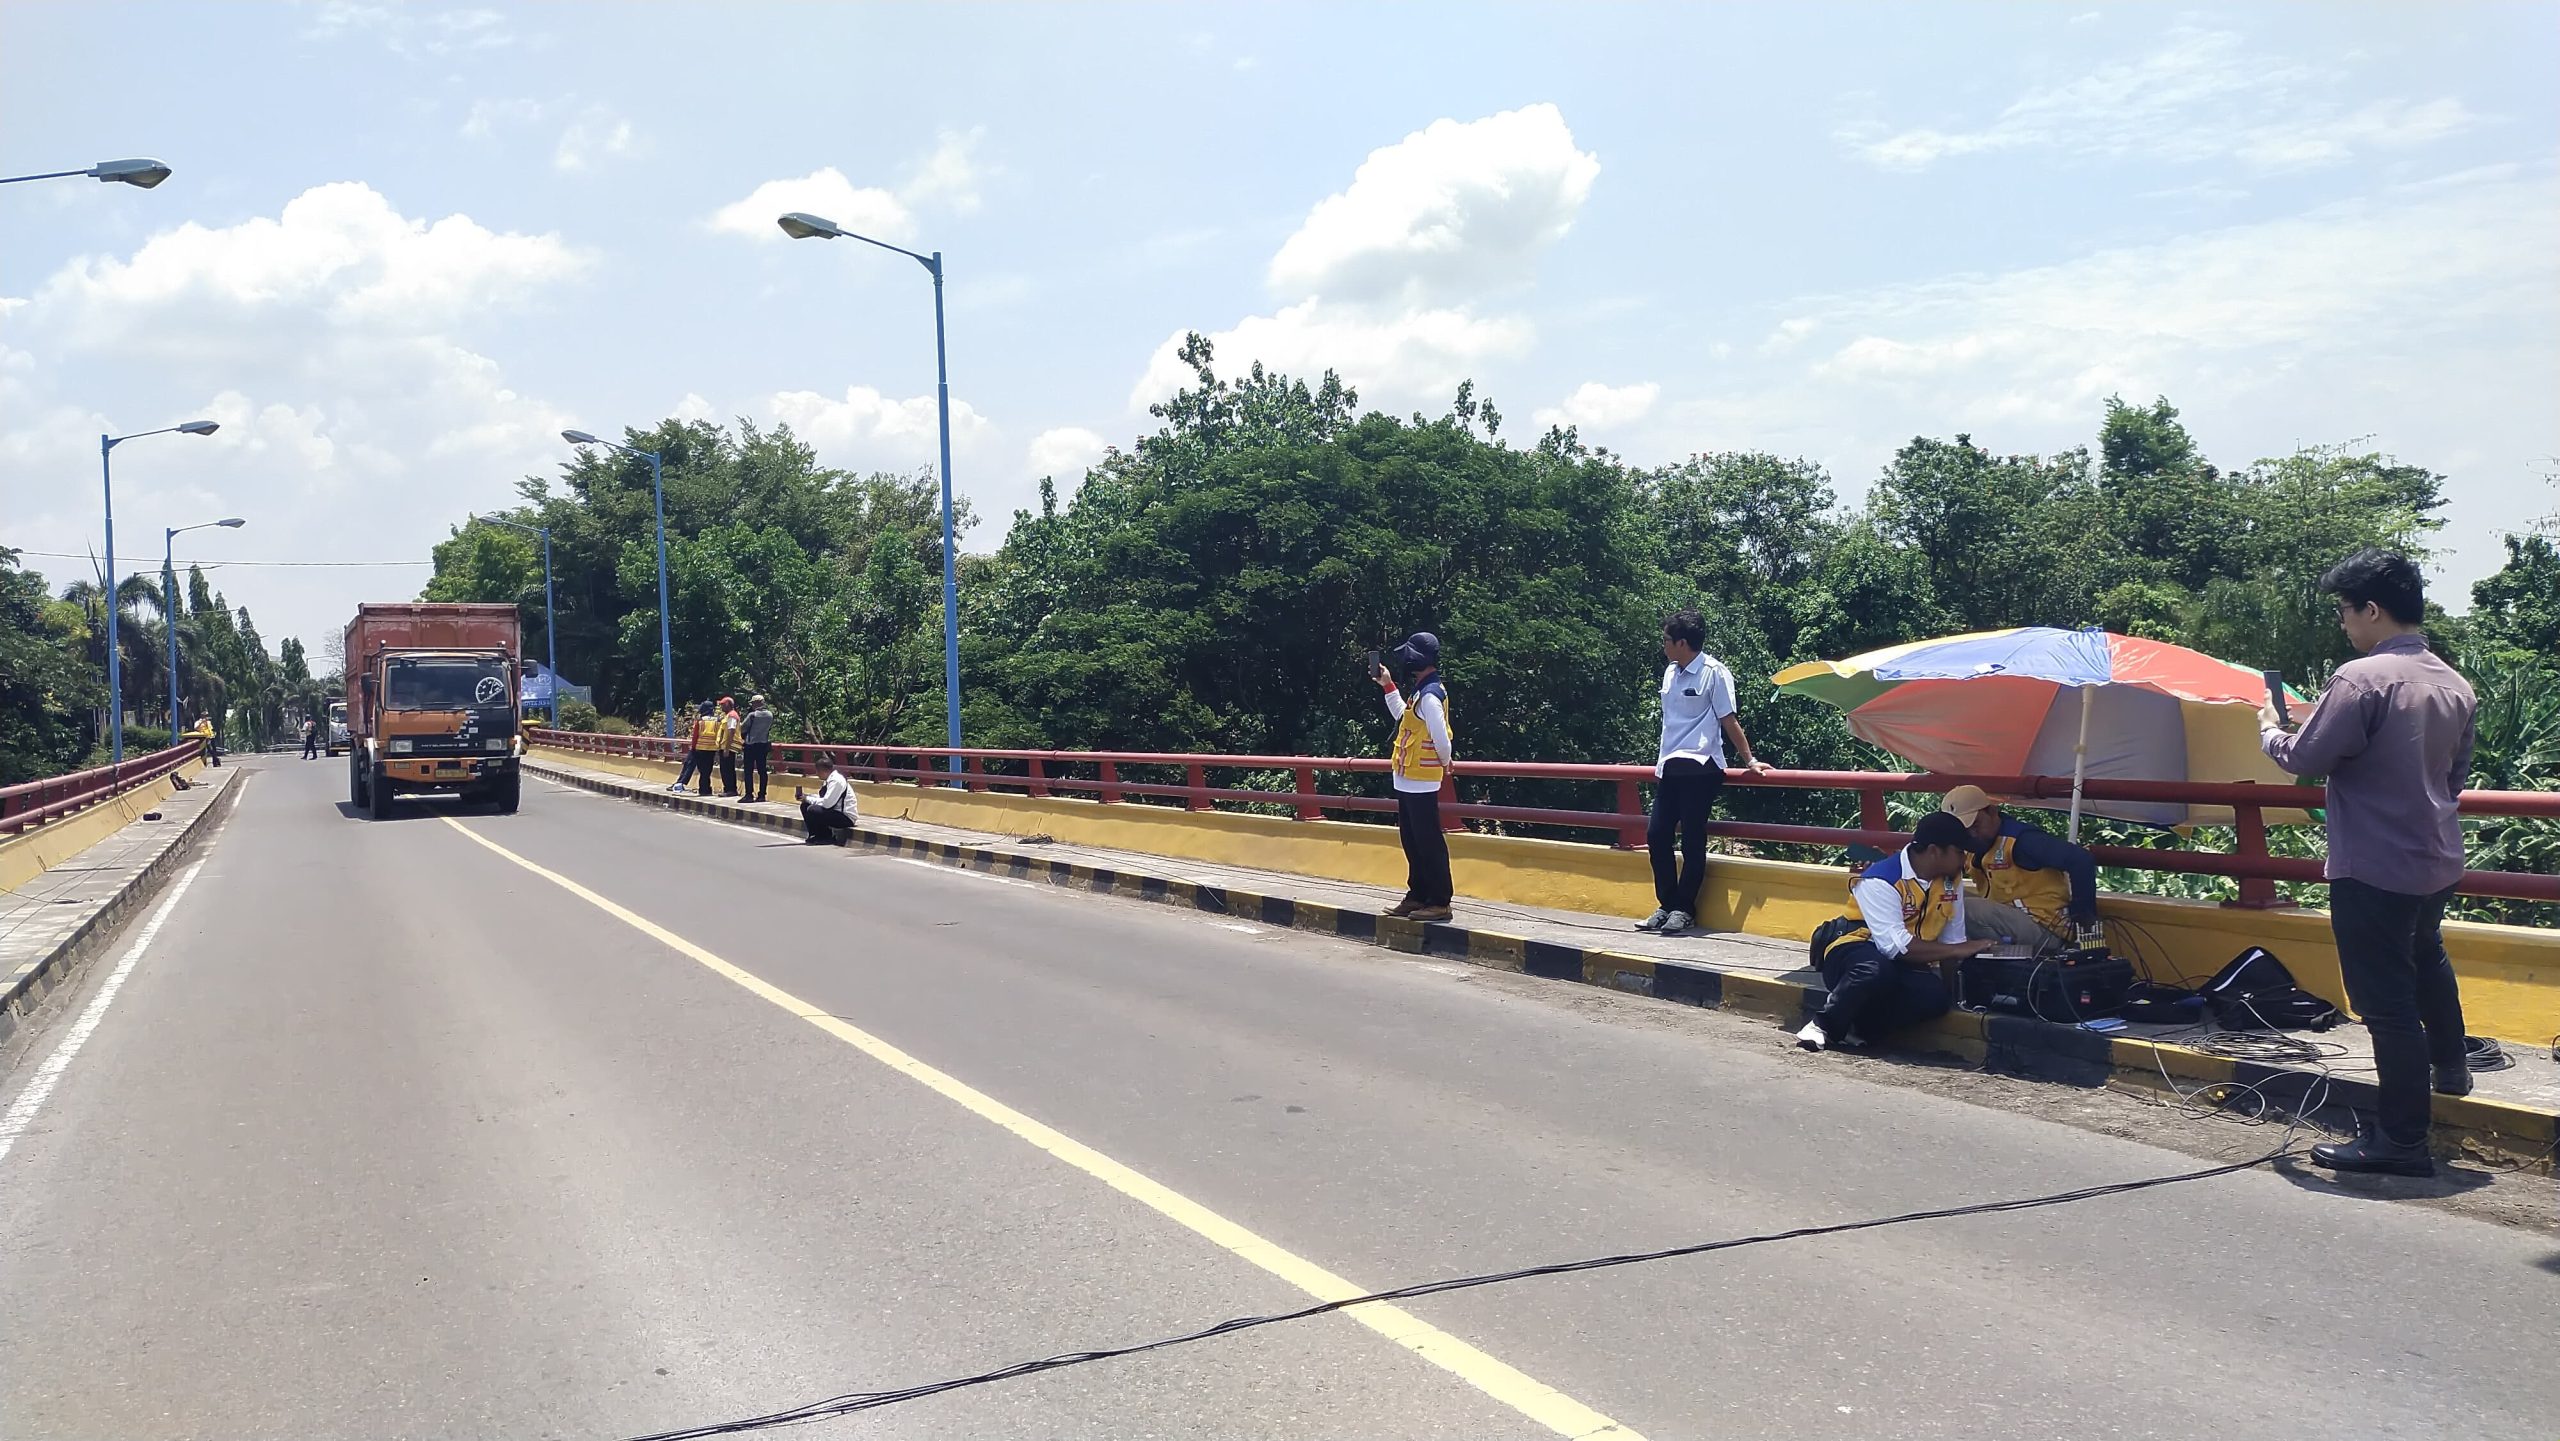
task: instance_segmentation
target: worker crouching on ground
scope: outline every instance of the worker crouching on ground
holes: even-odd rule
[[[1453,756],[1446,689],[1439,678],[1439,642],[1430,632],[1416,632],[1392,653],[1396,663],[1413,677],[1413,692],[1409,701],[1384,665],[1373,666],[1371,674],[1396,725],[1391,748],[1392,778],[1397,800],[1400,841],[1408,864],[1408,888],[1404,898],[1386,914],[1429,922],[1445,922],[1452,918],[1453,883],[1447,842],[1440,820],[1439,796]]]
[[[816,797],[801,796],[799,803],[806,833],[804,844],[844,845],[854,827],[855,803],[848,783],[831,758],[822,756],[817,760],[822,785]]]
[[[1894,1030],[1937,1018],[1950,1008],[1951,998],[1937,967],[1941,961],[1978,955],[1993,943],[1968,939],[1961,876],[1970,857],[1966,824],[1942,810],[1923,817],[1904,849],[1867,867],[1852,884],[1849,909],[1814,932],[1811,956],[1828,989],[1821,1008],[1796,1035],[1798,1045],[1813,1052],[1837,1045],[1859,1046]]]
[[[2097,865],[2091,852],[2020,818],[2007,816],[1999,802],[1977,786],[1963,785],[1948,791],[1940,808],[1968,826],[1968,855],[1964,876],[1976,893],[1965,918],[1969,933],[2042,951],[2071,945],[2077,936],[2097,928]]]

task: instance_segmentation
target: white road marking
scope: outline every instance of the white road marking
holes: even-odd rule
[[[1219,928],[1250,936],[1258,936],[1264,933],[1262,929],[1248,924],[1231,922],[1221,923]]]
[[[28,1130],[69,1065],[89,1040],[135,967],[206,862],[201,859],[190,865],[142,929],[99,991],[51,1055],[37,1068],[30,1081],[0,1120],[0,1159],[5,1159],[17,1139]]]
[[[1029,888],[1035,888],[1026,880],[974,870],[964,866],[957,866],[938,861],[912,857],[890,856],[882,858],[899,863],[922,867],[949,874],[963,875],[1000,884]],[[1044,886],[1036,889],[1052,889]]]

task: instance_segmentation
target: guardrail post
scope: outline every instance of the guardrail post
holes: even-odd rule
[[[1106,760],[1099,762],[1099,777],[1101,784],[1099,799],[1102,804],[1114,804],[1122,801],[1122,793],[1117,784],[1119,779],[1117,763]]]
[[[1633,779],[1622,779],[1617,782],[1617,807],[1621,820],[1613,848],[1621,850],[1639,850],[1647,847],[1647,819],[1643,810],[1639,782]]]
[[[1046,773],[1044,761],[1036,756],[1028,760],[1029,794],[1035,797],[1046,797],[1050,795],[1050,789],[1046,783]]]
[[[963,759],[963,777],[961,788],[966,792],[976,792],[986,788],[978,778],[983,774],[979,757],[969,756]]]
[[[2269,855],[2267,834],[2261,808],[2253,804],[2235,805],[2235,856],[2251,860],[2265,860]],[[2235,908],[2272,909],[2284,905],[2272,879],[2264,877],[2244,877],[2239,880],[2237,898],[2224,904]]]
[[[1207,783],[1204,765],[1193,764],[1186,767],[1186,785],[1194,791],[1205,790]],[[1206,811],[1214,808],[1213,803],[1205,797],[1196,794],[1185,797],[1185,808],[1192,811]]]
[[[1293,768],[1296,817],[1303,822],[1323,819],[1323,809],[1315,798],[1315,775],[1313,766],[1298,766]]]
[[[1860,829],[1872,831],[1890,831],[1892,827],[1890,813],[1883,790],[1871,786],[1860,789]]]

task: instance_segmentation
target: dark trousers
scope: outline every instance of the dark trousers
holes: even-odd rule
[[[738,753],[724,749],[718,753],[722,792],[725,797],[735,798],[738,794],[737,783],[737,773]]]
[[[760,803],[766,799],[770,778],[770,742],[743,743],[743,771],[746,799]]]
[[[1885,956],[1871,941],[1858,940],[1832,945],[1817,965],[1829,991],[1816,1016],[1828,1038],[1837,1043],[1853,1031],[1873,1041],[1894,1030],[1934,1019],[1950,1010],[1951,1000],[1937,967],[1912,965]]]
[[[1399,836],[1408,864],[1408,888],[1404,900],[1416,906],[1447,906],[1454,897],[1446,835],[1441,826],[1438,791],[1412,792],[1397,791]]]
[[[841,810],[821,807],[808,800],[804,799],[799,803],[806,833],[809,838],[823,840],[831,844],[842,844],[853,828],[852,819]]]
[[[1697,900],[1705,874],[1706,830],[1714,801],[1725,781],[1723,770],[1686,758],[1667,761],[1659,779],[1646,835],[1659,908],[1697,915]]]
[[[2421,1144],[2429,1137],[2433,1066],[2465,1066],[2464,1025],[2456,978],[2442,941],[2441,919],[2452,888],[2424,896],[2383,890],[2352,879],[2338,879],[2330,885],[2331,921],[2348,998],[2370,1033],[2375,1053],[2381,1136],[2397,1144]]]
[[[686,767],[697,782],[697,794],[703,796],[710,795],[711,780],[715,761],[715,751],[697,748],[690,753]],[[678,781],[679,787],[685,783],[685,777],[681,774]]]
[[[316,734],[304,738],[302,757],[306,759],[315,758],[319,752],[318,740]]]

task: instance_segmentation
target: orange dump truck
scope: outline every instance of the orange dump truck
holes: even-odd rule
[[[512,814],[518,807],[521,786],[518,705],[521,660],[517,609],[512,604],[363,603],[344,634],[345,698],[350,750],[350,800],[376,820],[388,816],[394,797],[402,793],[457,792]]]

